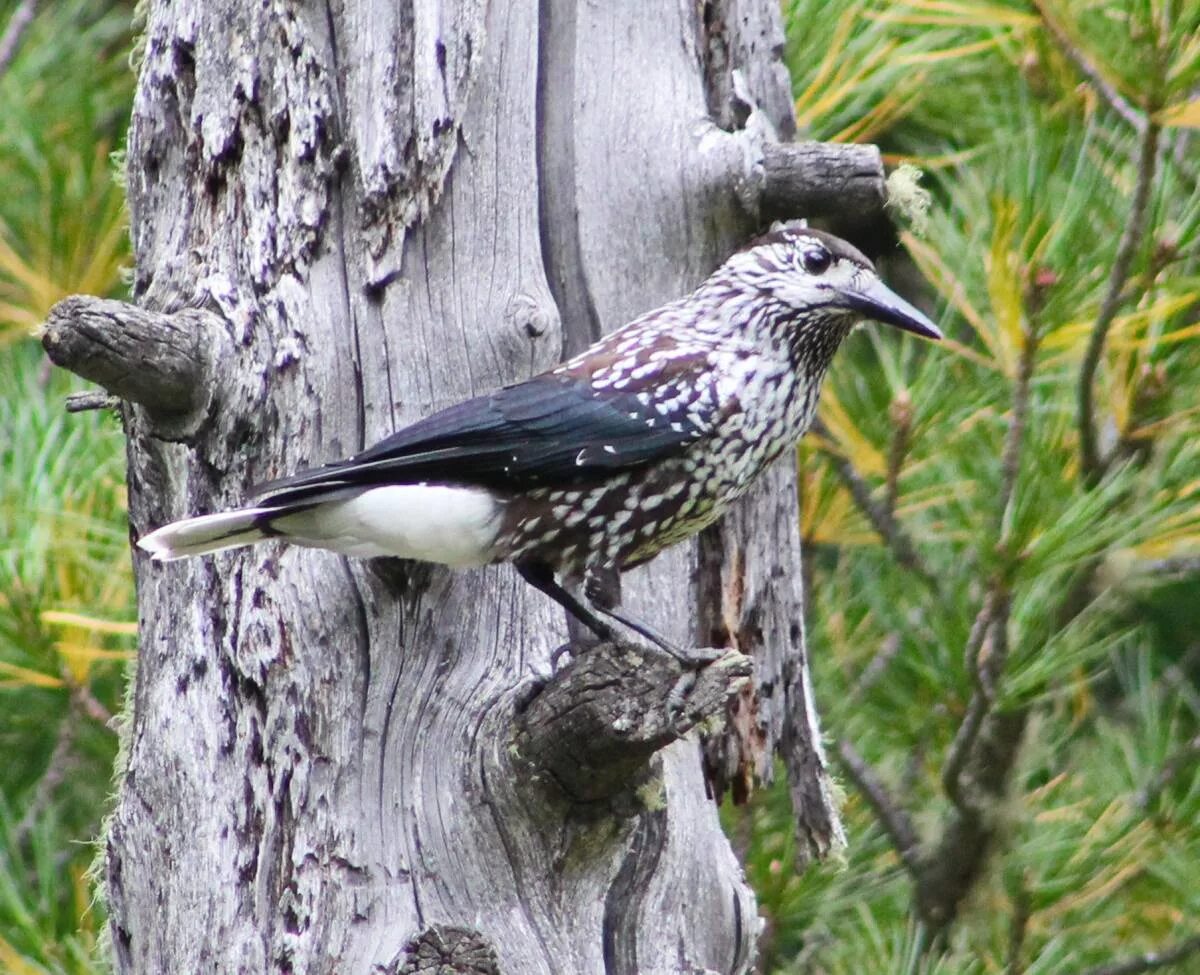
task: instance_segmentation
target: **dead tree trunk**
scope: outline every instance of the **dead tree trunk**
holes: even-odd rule
[[[133,532],[241,501],[247,485],[347,455],[425,413],[541,370],[638,313],[686,292],[774,211],[813,216],[831,201],[869,212],[883,200],[878,156],[870,150],[775,146],[793,130],[775,0],[622,3],[338,0],[333,3],[151,0],[128,158],[137,306],[75,298],[56,308],[43,339],[53,358],[120,395],[129,442],[129,503]],[[705,671],[678,712],[665,706],[677,672],[670,662],[602,648],[546,682],[550,651],[565,638],[562,613],[505,567],[462,573],[396,561],[363,562],[273,545],[163,566],[136,559],[141,632],[116,808],[108,826],[105,882],[118,971],[640,973],[750,970],[759,921],[706,789],[744,788],[781,747],[794,777],[805,857],[838,842],[804,669],[794,482],[786,463],[731,522],[625,580],[628,604],[677,639],[754,654],[756,678],[736,651]],[[692,726],[728,707],[735,720],[701,744]]]

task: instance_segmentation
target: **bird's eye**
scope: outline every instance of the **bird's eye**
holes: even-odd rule
[[[823,248],[812,248],[804,251],[802,259],[805,268],[810,274],[819,275],[825,272],[832,265],[833,258],[829,251]]]

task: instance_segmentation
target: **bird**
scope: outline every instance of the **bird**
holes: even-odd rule
[[[525,380],[437,411],[349,458],[261,485],[245,507],[178,520],[143,536],[137,544],[155,560],[168,561],[274,540],[365,558],[394,556],[462,568],[506,562],[602,640],[612,640],[614,620],[684,660],[690,657],[648,625],[619,610],[619,576],[714,523],[749,488],[758,475],[806,432],[815,416],[821,384],[837,348],[857,323],[871,319],[935,341],[943,335],[928,317],[885,285],[870,260],[850,243],[799,220],[776,225],[731,255],[689,295],[640,316],[561,364]]]

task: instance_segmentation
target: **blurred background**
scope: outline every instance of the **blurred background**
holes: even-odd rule
[[[824,390],[820,426],[798,450],[810,638],[818,701],[844,798],[850,847],[841,861],[795,871],[789,801],[783,782],[721,811],[769,922],[760,967],[767,973],[1123,973],[1200,970],[1200,148],[1200,5],[1179,0],[994,0],[786,0],[784,10],[797,116],[806,138],[879,143],[890,167],[913,162],[925,175],[907,190],[898,238],[870,241],[903,290],[921,289],[949,336],[936,347],[866,328],[843,348]],[[101,973],[104,906],[89,876],[105,812],[136,617],[125,514],[122,434],[114,414],[63,410],[78,381],[48,366],[33,333],[56,299],[75,292],[121,297],[128,252],[120,154],[133,94],[137,39],[134,2],[0,0],[0,677],[0,973]]]

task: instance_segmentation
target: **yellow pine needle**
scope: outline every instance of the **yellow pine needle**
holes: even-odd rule
[[[93,910],[95,899],[92,880],[89,874],[90,868],[73,865],[71,869],[71,883],[75,915],[79,920],[78,934],[86,936],[88,943],[94,943],[94,938],[97,928],[97,919]]]
[[[891,60],[894,65],[904,66],[929,65],[949,60],[964,59],[987,51],[998,46],[1002,38],[998,35],[983,40],[966,43],[953,47],[899,55]]]
[[[1024,14],[1010,8],[988,3],[958,2],[951,0],[905,0],[891,5],[889,10],[867,14],[871,19],[886,22],[915,25],[939,25],[959,28],[968,26],[994,28],[1027,28],[1036,26],[1037,18],[1030,14]]]
[[[919,73],[912,82],[901,86],[882,99],[860,118],[831,137],[830,142],[871,142],[914,109],[923,96],[920,87],[928,76],[924,73]]]
[[[982,154],[984,150],[983,145],[935,156],[911,156],[899,154],[887,153],[882,154],[882,159],[887,166],[893,168],[904,162],[908,162],[925,171],[938,171],[959,166]]]
[[[1190,340],[1200,335],[1200,323],[1163,333],[1145,337],[1140,339],[1118,339],[1112,346],[1116,349],[1134,349],[1142,351],[1151,351],[1159,346],[1175,344],[1179,342]]]
[[[937,290],[977,333],[984,333],[990,329],[982,314],[967,300],[966,291],[939,253],[928,244],[908,232],[900,233],[900,240],[920,270]]]
[[[1122,431],[1126,436],[1139,439],[1156,438],[1173,431],[1178,426],[1188,426],[1185,421],[1200,414],[1200,405],[1181,410],[1159,420],[1147,423]]]
[[[1132,192],[1135,176],[1122,163],[1122,156],[1110,149],[1106,150],[1093,144],[1089,144],[1087,151],[1088,157],[1092,162],[1096,171],[1103,175],[1116,193],[1122,198],[1128,198]]]
[[[902,242],[924,276],[966,321],[987,346],[985,336],[990,335],[991,329],[984,317],[969,301],[965,287],[933,248],[910,233],[905,232],[901,234]],[[1003,371],[998,361],[988,358],[969,348],[949,339],[944,339],[938,346],[948,349],[986,368]]]
[[[1151,536],[1131,548],[1132,552],[1141,559],[1151,560],[1177,556],[1200,552],[1200,504],[1190,509],[1165,518],[1160,529]]]
[[[1058,10],[1050,11],[1052,6],[1062,9],[1068,4],[1055,3],[1051,0],[1034,0],[1034,4],[1045,23],[1056,28],[1076,51],[1080,52],[1080,59],[1090,65],[1097,75],[1113,89],[1135,103],[1139,101],[1138,96],[1128,90],[1122,78],[1115,74],[1088,44],[1084,42],[1087,32],[1080,30],[1077,25],[1060,16]],[[1034,22],[1038,21],[1037,17],[1030,15]]]
[[[1178,905],[1169,903],[1152,903],[1148,904],[1139,904],[1137,911],[1138,922],[1152,922],[1164,929],[1169,929],[1182,923],[1188,918],[1188,913]],[[1139,929],[1142,924],[1138,924]]]
[[[1091,804],[1091,800],[1085,798],[1039,811],[1033,817],[1035,823],[1042,824],[1057,823],[1078,823],[1084,819]]]
[[[10,942],[0,935],[0,970],[11,975],[46,975],[47,970],[38,965],[31,964]]]
[[[847,59],[837,71],[828,88],[800,111],[798,107],[798,124],[803,127],[811,123],[814,119],[830,114],[844,101],[856,94],[863,82],[878,65],[885,63],[888,57],[897,46],[897,41],[891,40],[879,45],[857,64],[857,70],[848,71],[856,62],[852,59]]]
[[[1118,835],[1115,840],[1111,834],[1114,830],[1119,831],[1121,822],[1128,814],[1128,800],[1124,798],[1113,798],[1093,820],[1083,835],[1076,840],[1074,852],[1066,862],[1068,866],[1080,867],[1100,849],[1112,851],[1135,842],[1133,838],[1136,828],[1123,836]]]
[[[1165,127],[1173,127],[1200,128],[1200,98],[1195,98],[1166,107],[1156,115],[1156,120]]]
[[[971,348],[951,339],[943,338],[939,343],[939,349],[947,350],[958,356],[993,372],[1003,372],[1001,365],[996,360],[987,358]]]
[[[829,545],[845,548],[862,548],[879,546],[879,540],[876,534],[862,523],[858,512],[848,495],[843,491],[822,512],[811,512],[808,516],[809,525],[806,529],[805,541],[812,544]]]
[[[1187,79],[1192,76],[1200,59],[1200,33],[1192,31],[1182,40],[1177,40],[1173,45],[1173,50],[1164,52],[1174,56],[1166,72],[1167,87],[1171,90],[1177,89],[1181,79]],[[1200,100],[1194,99],[1188,104],[1194,106],[1200,106]],[[1184,80],[1183,84],[1188,85],[1193,84],[1188,80]],[[1200,113],[1200,107],[1193,109]],[[1190,118],[1196,117],[1189,113]]]
[[[34,334],[44,318],[31,313],[25,306],[0,301],[0,345],[6,344],[26,338]]]
[[[849,460],[857,470],[866,475],[883,476],[887,471],[886,460],[882,452],[861,432],[832,389],[827,389],[823,394],[819,409],[821,418],[834,440],[834,449]]]
[[[1133,862],[1117,867],[1102,868],[1088,878],[1089,882],[1076,892],[1069,894],[1042,911],[1044,920],[1054,920],[1077,910],[1081,910],[1097,902],[1109,899],[1122,887],[1140,875],[1145,869],[1145,863]]]
[[[1200,300],[1200,292],[1190,291],[1185,293],[1162,296],[1146,306],[1115,317],[1109,331],[1109,343],[1143,346],[1151,342],[1176,342],[1193,338],[1200,334],[1200,323],[1142,339],[1131,339],[1127,333],[1135,332],[1186,309]],[[1071,350],[1080,355],[1094,325],[1093,317],[1075,320],[1047,332],[1040,345],[1047,350]]]
[[[100,619],[82,614],[65,611],[48,610],[41,613],[39,618],[45,623],[75,627],[89,630],[97,633],[136,636],[137,632],[137,623],[129,621],[115,621]]]
[[[91,241],[90,258],[72,274],[66,291],[89,294],[109,294],[120,279],[121,258],[126,232],[124,220],[113,220],[106,229],[103,235]]]
[[[864,528],[862,519],[849,494],[833,476],[824,462],[812,460],[802,474],[801,506],[800,517],[802,537],[810,542],[852,545],[875,544],[874,534]]]
[[[898,502],[896,509],[897,515],[903,518],[911,517],[926,511],[947,505],[956,496],[975,495],[975,485],[971,484],[969,489],[939,492],[936,496],[932,496],[921,500],[912,500],[908,499]]]
[[[1000,364],[1005,375],[1014,377],[1023,340],[1022,333],[1023,290],[1019,267],[1020,261],[1014,246],[1017,210],[1015,203],[998,198],[993,205],[994,218],[991,244],[985,259],[987,289],[995,326],[980,333],[980,337]]]
[[[0,272],[5,274],[31,294],[40,294],[51,290],[53,283],[50,278],[30,264],[8,241],[9,232],[7,227],[0,222]]]
[[[1194,494],[1200,493],[1200,478],[1187,483],[1177,492],[1176,496],[1180,498],[1188,497]]]
[[[58,677],[8,662],[0,661],[0,687],[37,687],[47,689],[57,689],[63,687],[63,680]]]
[[[108,649],[88,644],[65,641],[56,642],[56,647],[64,657],[74,658],[82,663],[89,663],[100,660],[129,660],[133,655],[131,651]],[[82,669],[86,672],[86,667]]]
[[[1072,727],[1077,728],[1082,721],[1093,711],[1095,699],[1091,692],[1091,685],[1081,668],[1076,668],[1074,672],[1074,687],[1070,698]]]
[[[855,3],[845,10],[838,20],[823,57],[812,80],[802,93],[796,98],[795,103],[798,118],[807,118],[805,107],[813,101],[842,62],[848,40],[855,22],[859,17],[863,7],[862,3]]]
[[[1108,350],[1113,361],[1105,386],[1109,411],[1115,422],[1118,430],[1124,431],[1129,427],[1136,391],[1136,371],[1131,364],[1132,353],[1128,351]]]
[[[1040,804],[1049,800],[1050,794],[1056,790],[1068,779],[1068,773],[1060,772],[1041,785],[1026,792],[1027,805]]]
[[[73,682],[78,686],[87,682],[93,663],[103,660],[118,660],[123,661],[131,659],[133,655],[131,651],[107,650],[88,644],[65,641],[59,641],[54,645],[63,664],[67,669]]]

